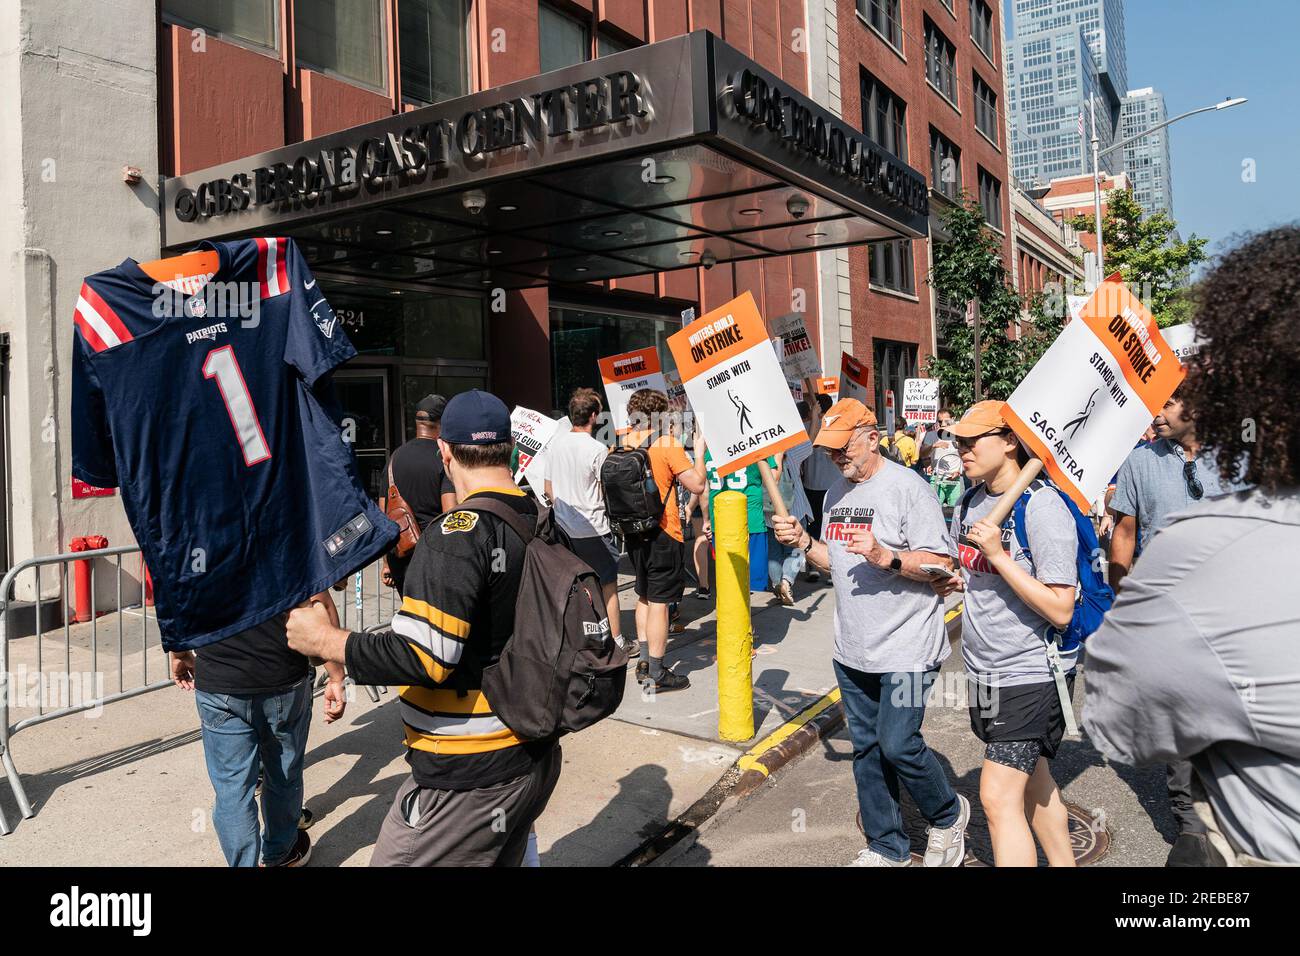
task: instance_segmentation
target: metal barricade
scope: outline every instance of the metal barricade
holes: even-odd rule
[[[17,564],[0,579],[0,760],[23,819],[34,815],[12,755],[11,740],[17,731],[65,716],[102,707],[172,685],[165,654],[155,669],[159,679],[149,681],[149,653],[163,654],[156,622],[145,603],[143,582],[130,581],[123,602],[124,557],[140,554],[138,546],[122,546],[33,558]],[[343,628],[360,632],[390,619],[400,605],[395,592],[382,584],[382,559],[351,575],[341,590],[331,590]],[[19,576],[29,571],[34,579],[34,633],[20,637],[14,632],[15,590]],[[81,623],[74,620],[71,565],[78,560],[90,561],[90,620]],[[36,711],[14,722],[11,717],[11,704],[28,684],[25,658],[21,676],[14,672],[15,649],[19,647],[35,666],[35,707],[20,704],[21,709]],[[106,560],[115,574],[113,609],[101,612],[97,605],[96,582],[97,567]],[[106,676],[100,669],[101,631],[116,632],[116,644],[109,642],[105,653],[116,653],[117,691],[105,693]],[[53,634],[57,643],[60,632],[63,671],[47,673],[46,643]],[[59,609],[60,626],[44,628],[42,606],[53,601]],[[54,579],[59,582],[57,597],[42,601],[42,585]],[[49,706],[46,690],[60,685],[66,689],[57,706]],[[0,836],[13,830],[0,802]],[[73,670],[74,647],[77,656],[89,669]],[[139,653],[139,661],[127,666],[127,657]],[[90,680],[73,684],[77,672]],[[93,688],[87,697],[80,691],[89,685]],[[139,615],[138,630],[131,617]],[[112,616],[117,622],[100,620]],[[373,700],[378,695],[368,688]],[[373,590],[366,586],[373,578]]]

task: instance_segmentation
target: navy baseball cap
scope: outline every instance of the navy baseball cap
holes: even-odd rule
[[[477,445],[511,441],[511,426],[509,410],[501,400],[492,394],[478,390],[459,393],[449,401],[443,413],[441,423],[441,439],[451,444]]]

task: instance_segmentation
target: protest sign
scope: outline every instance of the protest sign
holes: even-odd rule
[[[848,353],[844,351],[842,358],[840,381],[840,398],[854,398],[870,409],[873,405],[867,383],[868,377],[867,371],[860,362]]]
[[[918,378],[909,378],[904,382],[902,415],[905,421],[910,424],[927,424],[936,422],[939,403],[939,383],[938,379]]]
[[[1191,323],[1185,323],[1168,327],[1161,330],[1161,334],[1181,363],[1201,351],[1202,341],[1196,334],[1194,327]]]
[[[814,382],[814,388],[818,394],[836,395],[839,391],[839,381],[838,377],[817,377]]]
[[[635,391],[646,388],[667,392],[667,383],[661,370],[657,349],[651,346],[644,348],[599,359],[598,363],[607,399],[608,409],[612,417],[616,433],[624,433],[628,428],[626,407],[628,400]]]
[[[550,418],[530,409],[519,406],[511,412],[511,426],[512,438],[519,451],[519,469],[515,480],[521,483],[526,476],[535,488],[542,482],[544,473],[542,462],[546,446],[562,430],[570,430],[571,426],[568,419],[558,420]]]
[[[718,474],[724,476],[808,440],[779,361],[750,292],[746,292],[667,339],[697,421],[703,431]]]
[[[1079,313],[1044,354],[1007,401],[1004,416],[1017,435],[1042,462],[1051,478],[1086,512],[1104,492],[1108,482],[1184,376],[1184,370],[1147,309],[1115,275],[1102,282]]]
[[[801,379],[820,375],[822,371],[818,357],[807,331],[803,316],[796,312],[773,320],[772,330],[780,339],[781,343],[780,358],[788,379]]]

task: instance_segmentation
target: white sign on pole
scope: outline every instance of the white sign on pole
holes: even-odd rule
[[[544,460],[546,447],[556,435],[563,431],[571,430],[571,425],[567,417],[560,420],[553,419],[533,410],[519,406],[512,411],[511,420],[512,438],[519,451],[520,467],[515,480],[521,483],[526,477],[535,489],[540,487],[544,478]]]
[[[1185,323],[1161,329],[1161,334],[1181,362],[1201,351],[1203,340],[1198,337],[1194,327],[1191,323]]]
[[[1052,479],[1085,513],[1105,490],[1108,482],[1184,376],[1184,370],[1145,307],[1115,275],[1102,284],[1014,391],[1004,409],[1004,416],[1017,435],[1041,461]]]
[[[667,393],[667,382],[661,370],[657,349],[653,346],[599,359],[598,363],[607,397],[608,409],[613,419],[615,431],[620,434],[628,429],[627,412],[627,403],[633,393],[641,389],[648,388]]]
[[[816,352],[812,345],[803,316],[797,313],[792,313],[772,321],[772,331],[779,337],[781,362],[788,378],[799,379],[820,376],[822,371]]]
[[[903,395],[903,419],[910,424],[928,424],[936,422],[939,403],[939,391],[940,383],[937,379],[919,378],[905,379]]]
[[[708,443],[710,454],[719,475],[725,475],[809,440],[788,388],[783,370],[750,293],[746,293],[713,311],[667,339],[692,408]]]

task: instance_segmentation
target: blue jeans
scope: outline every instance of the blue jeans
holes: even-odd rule
[[[910,851],[899,803],[899,781],[903,783],[930,826],[949,827],[957,822],[960,809],[958,799],[936,756],[927,746],[920,732],[925,710],[925,699],[939,671],[870,674],[833,662],[854,753],[853,767],[863,828],[872,848],[893,861],[908,860]]]
[[[768,556],[767,551],[768,533],[765,531],[749,534],[749,562],[750,592],[762,592],[768,590]]]
[[[271,865],[285,860],[295,845],[303,803],[303,765],[311,713],[312,678],[305,677],[291,689],[281,693],[250,696],[194,692],[201,722],[205,761],[215,793],[213,824],[228,865],[235,867],[257,867],[259,859]],[[259,767],[263,768],[262,813],[266,828],[260,833],[255,791]]]
[[[771,584],[774,588],[783,579],[793,584],[799,572],[805,565],[804,552],[798,548],[781,544],[776,537],[775,532],[768,530],[768,573]]]

